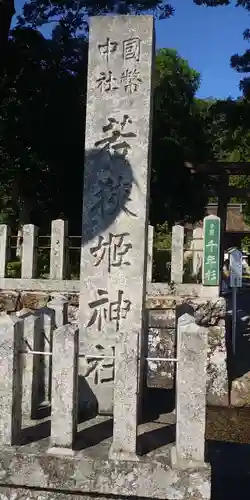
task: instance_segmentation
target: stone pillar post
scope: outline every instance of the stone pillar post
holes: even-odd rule
[[[183,280],[184,256],[184,227],[179,225],[175,225],[172,229],[172,240],[171,263],[171,282],[178,284],[182,284]]]
[[[206,401],[207,361],[207,350],[208,346],[207,329],[196,325],[194,317],[187,314],[185,314],[178,319],[177,342],[177,353],[176,388],[176,446],[172,452],[172,460],[173,466],[186,468],[204,464],[205,440]]]
[[[76,436],[77,431],[78,389],[78,363],[79,335],[78,328],[74,325],[67,324],[54,331],[53,344],[52,373],[52,404],[51,427],[51,439],[52,447],[57,448],[67,448],[72,449]]]

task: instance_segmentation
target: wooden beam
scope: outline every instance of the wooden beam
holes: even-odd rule
[[[227,197],[230,198],[235,197],[240,198],[245,197],[243,198],[250,197],[250,187],[241,187],[227,186],[229,187],[225,188]],[[214,188],[208,190],[208,195],[211,197],[218,197],[219,195],[220,190],[219,189],[217,190]]]
[[[237,175],[250,174],[250,162],[209,162],[204,164],[200,164],[196,165],[188,162],[186,162],[186,167],[193,173],[205,173],[211,175],[219,175],[226,171],[230,175]]]

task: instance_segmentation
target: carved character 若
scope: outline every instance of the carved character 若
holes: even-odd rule
[[[126,157],[128,153],[128,151],[131,147],[127,139],[133,138],[137,137],[135,133],[127,130],[127,126],[132,125],[132,120],[126,113],[120,121],[113,117],[108,117],[108,124],[103,126],[102,128],[104,135],[107,134],[106,136],[99,140],[95,142],[95,147],[100,147],[101,145],[103,149],[109,150],[113,154],[117,153],[121,154]]]

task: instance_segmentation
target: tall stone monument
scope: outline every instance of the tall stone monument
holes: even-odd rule
[[[93,18],[90,27],[87,108],[86,125],[81,266],[80,315],[80,352],[92,356],[105,355],[111,358],[80,360],[80,370],[89,389],[85,391],[86,398],[91,393],[99,408],[99,413],[111,413],[113,405],[113,391],[115,344],[124,333],[139,334],[140,349],[143,350],[143,322],[145,302],[149,190],[152,92],[152,69],[154,53],[154,22],[151,16],[107,16]],[[79,397],[84,405],[84,393]]]

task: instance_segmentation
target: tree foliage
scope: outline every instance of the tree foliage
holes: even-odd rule
[[[200,176],[194,176],[187,167],[187,163],[195,163],[203,161],[209,157],[209,146],[204,129],[204,118],[201,113],[199,102],[195,100],[195,94],[200,84],[200,75],[188,65],[187,61],[183,60],[174,50],[163,49],[158,52],[156,63],[156,80],[153,127],[152,152],[151,212],[151,220],[153,224],[162,223],[166,220],[171,224],[177,221],[190,220],[198,220],[204,215],[204,206],[207,200],[207,180]]]
[[[54,26],[52,35],[61,38],[67,38],[70,36],[76,36],[80,33],[87,33],[88,29],[88,17],[92,16],[110,13],[119,14],[129,14],[152,13],[161,19],[171,16],[174,12],[174,8],[169,3],[164,0],[102,0],[95,2],[88,0],[41,0],[37,1],[29,0],[24,5],[22,16],[19,16],[19,23],[27,25],[31,27],[38,27],[51,22]]]
[[[8,80],[5,90],[5,96],[0,106],[0,162],[2,218],[11,213],[13,225],[20,217],[20,213],[25,214],[26,222],[32,221],[40,225],[44,225],[52,217],[62,215],[73,219],[74,212],[81,211],[81,203],[76,201],[81,197],[85,108],[87,54],[87,44],[81,39],[71,40],[70,46],[64,46],[53,40],[47,40],[37,31],[27,28],[18,28],[12,32],[10,43],[12,63],[7,74]],[[78,189],[74,201],[72,205],[69,193]]]
[[[80,231],[84,148],[84,133],[86,97],[87,43],[87,21],[89,15],[111,12],[128,13],[153,12],[160,17],[170,16],[174,10],[163,0],[133,0],[121,2],[112,0],[96,3],[85,0],[27,0],[17,28],[12,31],[9,43],[9,63],[6,69],[0,104],[0,128],[1,220],[11,222],[14,226],[21,221],[34,223],[47,229],[51,218],[62,216],[70,220],[72,231]],[[209,177],[200,175],[194,175],[188,166],[212,160],[239,161],[249,158],[249,102],[247,98],[235,101],[200,100],[195,98],[200,82],[200,75],[172,49],[162,49],[157,53],[152,139],[152,168],[150,218],[154,225],[168,222],[169,226],[176,222],[200,220],[204,215],[204,209],[208,199]],[[36,28],[50,22],[54,27],[51,39],[45,39]],[[217,5],[220,1],[194,0],[198,4]]]
[[[8,39],[12,18],[15,13],[14,0],[0,0],[0,92],[1,90],[1,81],[4,75],[5,70],[8,59]]]

